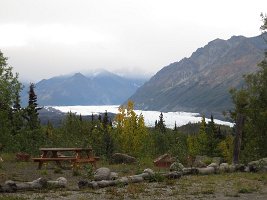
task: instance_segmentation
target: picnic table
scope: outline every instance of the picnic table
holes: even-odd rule
[[[42,153],[40,157],[31,159],[35,162],[39,162],[38,169],[42,168],[43,163],[46,163],[50,161],[56,162],[57,165],[61,168],[62,168],[61,162],[68,161],[72,163],[74,168],[75,167],[80,163],[88,163],[92,164],[95,169],[96,167],[96,161],[99,160],[99,157],[95,157],[93,154],[93,149],[91,148],[40,148],[41,153]]]

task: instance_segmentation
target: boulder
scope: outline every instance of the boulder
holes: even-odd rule
[[[15,182],[10,180],[5,182],[5,183],[2,187],[0,184],[0,192],[15,192],[20,190],[25,191],[29,190],[42,189],[47,188],[48,185],[52,187],[65,187],[67,186],[67,182],[66,178],[62,177],[60,177],[55,181],[48,181],[44,178],[39,178],[31,182],[25,182],[15,183]]]
[[[199,174],[204,175],[214,174],[215,172],[215,168],[213,167],[207,167],[205,168],[198,168],[198,170]]]
[[[216,174],[219,170],[219,165],[216,163],[212,163],[207,166],[208,167],[213,167],[215,171]]]
[[[229,172],[230,171],[229,164],[227,163],[221,163],[219,167],[219,171],[220,173]]]
[[[81,180],[78,182],[78,186],[80,189],[89,187],[89,181],[85,180]]]
[[[140,175],[132,175],[134,176],[130,176],[128,177],[129,183],[137,183],[145,181],[144,180],[144,178]]]
[[[128,177],[122,177],[119,179],[115,180],[116,184],[119,185],[126,185],[130,182],[129,181]]]
[[[97,182],[98,187],[102,188],[110,186],[115,186],[116,184],[114,180],[102,180]]]
[[[118,179],[118,173],[114,172],[111,172],[110,175],[110,180],[114,180]]]
[[[243,164],[232,164],[235,165],[235,171],[244,172],[245,170],[245,165]]]
[[[170,167],[170,171],[182,172],[184,168],[184,166],[179,162],[176,162],[172,163]]]
[[[144,170],[144,173],[148,173],[150,176],[154,176],[155,174],[155,173],[152,169],[148,168]]]
[[[178,179],[182,177],[183,173],[181,172],[172,171],[170,172],[163,175],[163,176],[169,179]]]
[[[183,175],[193,175],[198,174],[198,169],[194,167],[190,168],[183,168],[183,169],[182,172],[183,170]]]
[[[136,163],[137,161],[135,157],[130,156],[126,154],[118,153],[114,153],[111,157],[111,163],[114,164],[119,164],[126,163],[124,164]]]
[[[254,161],[248,163],[249,171],[252,172],[265,171],[265,170],[267,166],[267,158],[264,158]]]
[[[207,166],[208,167],[212,167],[216,169],[220,168],[218,167],[220,166],[216,163],[212,163]]]
[[[57,187],[64,188],[67,186],[67,179],[63,177],[60,177],[58,178],[54,181],[47,181],[47,183],[51,186]]]
[[[12,193],[17,191],[17,186],[15,182],[10,180],[8,180],[8,182],[7,180],[3,186],[1,184],[0,187],[0,193]]]
[[[112,179],[111,178],[111,173],[110,169],[105,167],[100,167],[102,168],[99,168],[95,171],[94,178],[95,181],[108,180]]]
[[[31,182],[26,182],[16,183],[18,191],[19,190],[29,190],[38,189],[45,188],[47,185],[47,180],[44,178],[39,178]]]
[[[169,154],[164,154],[156,158],[153,162],[155,166],[164,168],[168,168],[172,165],[171,164],[175,162],[175,158],[170,156]]]

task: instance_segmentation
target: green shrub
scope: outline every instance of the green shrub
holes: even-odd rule
[[[149,181],[150,182],[162,182],[166,179],[165,178],[162,174],[158,173],[156,173],[152,176],[150,176]]]

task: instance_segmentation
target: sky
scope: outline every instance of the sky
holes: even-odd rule
[[[253,37],[261,33],[259,28],[262,24],[260,13],[267,13],[267,0],[247,1],[243,0],[145,0],[0,0],[0,49],[8,59],[8,63],[13,67],[13,71],[18,72],[21,80],[37,81],[55,76],[78,72],[86,72],[99,69],[104,69],[127,76],[151,76],[164,67],[185,57],[189,57],[198,48],[217,38],[228,40],[232,35],[242,35],[248,37]]]

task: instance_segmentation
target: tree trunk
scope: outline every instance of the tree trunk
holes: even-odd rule
[[[239,159],[241,146],[243,132],[245,120],[245,116],[243,114],[239,113],[237,115],[236,127],[236,131],[235,131],[236,133],[234,143],[233,160],[234,165],[239,163]]]

